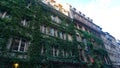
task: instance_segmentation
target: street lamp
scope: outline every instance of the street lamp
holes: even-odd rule
[[[14,66],[16,68],[18,68],[19,64],[17,63],[15,63]]]

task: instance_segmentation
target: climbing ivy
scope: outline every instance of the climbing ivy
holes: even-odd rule
[[[7,53],[6,45],[9,38],[16,36],[17,37],[21,37],[27,39],[30,43],[29,48],[27,53],[24,53],[28,55],[28,59],[26,62],[37,64],[49,64],[50,61],[67,62],[76,63],[80,63],[79,60],[79,53],[78,46],[79,44],[84,51],[86,46],[83,42],[84,41],[79,42],[76,40],[76,36],[74,24],[74,21],[70,20],[70,19],[65,17],[62,13],[62,15],[58,15],[60,14],[59,12],[55,12],[52,8],[48,7],[44,6],[46,5],[40,5],[42,4],[37,2],[39,1],[35,0],[1,0],[0,3],[0,11],[7,12],[10,16],[10,18],[0,18],[0,50],[2,51],[0,55],[0,56],[4,56],[4,53]],[[57,27],[58,30],[66,32],[67,34],[71,34],[72,35],[73,41],[64,40],[57,37],[55,37],[41,33],[40,30],[40,25],[46,25],[50,27]],[[80,30],[78,30],[81,35],[88,39],[87,42],[87,46],[89,46],[90,47],[89,52],[90,55],[95,56],[97,56],[93,54],[96,52],[100,55],[104,55],[103,52],[106,52],[102,49],[94,49],[94,45],[89,41],[92,39],[94,39],[99,45],[103,44],[102,40],[94,35],[84,31]],[[50,15],[53,14],[60,17],[61,20],[62,18],[62,24],[59,24],[52,21],[51,20]],[[51,53],[52,49],[53,46],[59,48],[60,51],[59,56],[54,57]],[[71,57],[70,55],[66,57],[64,56],[62,56],[62,52],[63,48],[65,50],[70,54],[70,51],[73,51],[73,55]],[[29,21],[28,26],[24,26],[21,24],[21,20],[22,20],[25,19]],[[41,55],[41,49],[44,45],[47,50],[47,52],[43,55]],[[94,68],[99,68],[99,60],[96,60],[96,62],[92,64],[95,65],[97,64],[97,67]],[[20,61],[18,62],[22,63],[21,62],[20,60],[15,60],[17,59],[13,57],[12,60],[16,62]],[[29,3],[30,5],[31,6],[27,7]],[[64,25],[67,23],[68,24],[68,26]],[[29,66],[31,64],[27,64],[29,68]],[[20,54],[22,53],[18,53],[16,54]],[[101,61],[100,64],[102,64]],[[68,23],[66,22],[70,22]]]

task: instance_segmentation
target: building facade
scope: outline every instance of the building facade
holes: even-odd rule
[[[101,38],[101,28],[93,23],[91,19],[85,17],[84,14],[78,13],[75,8],[72,8],[69,4],[69,9],[65,10],[63,9],[61,4],[56,4],[55,1],[51,0],[46,0],[42,1],[38,0],[1,0],[0,3],[0,67],[3,68],[12,68],[16,67],[21,68],[68,68],[105,68],[109,67],[110,68],[111,66],[110,60],[108,59],[108,55],[105,49],[104,50],[104,45]]]
[[[119,42],[117,42],[117,41],[113,36],[106,32],[103,32],[103,36],[102,36],[106,50],[108,51],[108,54],[112,63],[114,68],[119,68],[120,66],[120,61],[119,60],[120,56],[120,52],[119,49],[120,51]]]

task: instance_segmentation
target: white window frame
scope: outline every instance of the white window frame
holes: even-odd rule
[[[25,52],[28,44],[28,43],[25,39],[24,43],[24,47],[23,51],[21,49],[22,45],[21,47],[23,40],[24,39],[14,38],[12,39],[11,50],[13,51],[24,52]],[[16,47],[17,46],[17,50],[14,49],[14,47]],[[16,44],[14,43],[18,43],[18,45],[14,45]]]

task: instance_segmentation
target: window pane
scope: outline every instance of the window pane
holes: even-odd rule
[[[21,42],[20,51],[24,51],[25,44],[25,40],[22,40]]]
[[[60,38],[63,39],[63,35],[61,31],[60,34]]]
[[[54,36],[54,29],[52,28],[50,28],[50,35]]]
[[[12,50],[17,51],[18,51],[19,43],[19,39],[14,39],[12,43]]]
[[[66,34],[64,32],[64,40],[66,40]]]
[[[72,37],[69,33],[68,35],[68,40],[71,41],[72,41]]]
[[[55,28],[55,32],[54,34],[57,38],[58,35],[58,32]]]

